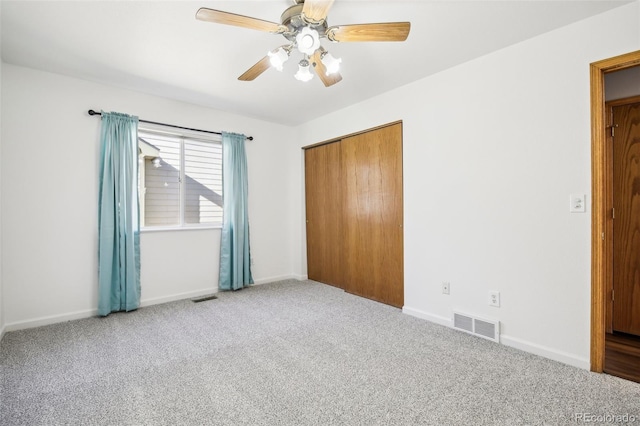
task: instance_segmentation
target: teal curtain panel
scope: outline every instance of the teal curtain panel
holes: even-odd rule
[[[99,285],[98,312],[102,317],[117,311],[129,311],[137,309],[140,303],[140,266],[138,176],[138,143],[137,139],[138,117],[123,114],[102,112],[101,135],[101,148],[99,190]]]
[[[248,205],[248,177],[245,147],[245,135],[223,132],[222,136],[223,158],[223,222],[221,235],[220,258],[219,286],[220,290],[237,290],[252,284],[249,236]]]

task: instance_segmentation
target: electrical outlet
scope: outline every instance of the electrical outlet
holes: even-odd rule
[[[500,292],[494,291],[490,291],[489,294],[489,305],[492,306],[496,307],[500,307]]]
[[[447,295],[450,294],[450,283],[448,282],[442,282],[442,293]]]

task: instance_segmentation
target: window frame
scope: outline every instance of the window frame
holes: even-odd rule
[[[185,223],[186,201],[185,154],[185,140],[222,145],[222,137],[217,135],[208,135],[184,133],[170,132],[149,127],[144,127],[138,126],[138,139],[152,138],[179,139],[179,154],[180,158],[179,175],[179,217],[180,223],[172,225],[140,225],[140,233],[171,231],[186,231],[201,230],[222,229],[222,222],[204,223]],[[143,204],[145,194],[141,192],[147,187],[142,187],[142,182],[141,178],[144,168],[139,168],[138,187],[139,204]],[[141,219],[146,209],[140,207]],[[219,159],[222,163],[222,154]],[[224,192],[222,196],[224,201]]]

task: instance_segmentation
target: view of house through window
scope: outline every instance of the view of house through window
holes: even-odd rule
[[[139,179],[140,217],[142,227],[172,227],[206,225],[217,225],[222,223],[222,148],[220,140],[160,135],[139,131],[140,168]]]

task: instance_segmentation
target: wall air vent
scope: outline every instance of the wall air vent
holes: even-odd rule
[[[499,321],[481,319],[470,315],[457,312],[453,312],[453,328],[473,335],[494,341],[499,343]]]

